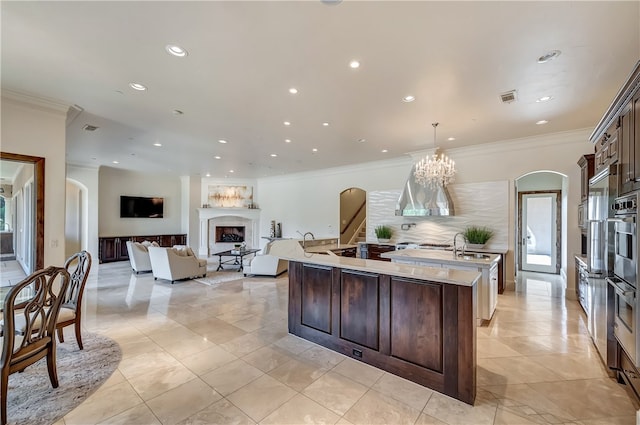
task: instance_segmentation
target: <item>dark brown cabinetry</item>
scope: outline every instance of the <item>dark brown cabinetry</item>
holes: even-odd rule
[[[578,160],[578,164],[581,169],[581,201],[585,201],[588,200],[589,179],[594,175],[594,154],[585,154]]]
[[[593,178],[595,167],[595,159],[596,155],[592,154],[587,154],[580,157],[578,161],[581,171],[581,202],[578,208],[578,226],[583,230],[581,231],[586,232],[589,188],[589,181],[592,176]],[[616,145],[617,147],[617,140]]]
[[[595,166],[596,172],[617,161],[619,168],[619,194],[623,194],[640,189],[640,62],[639,61],[589,138],[595,147]]]
[[[392,245],[368,244],[367,245],[367,250],[368,254],[366,258],[375,260],[384,261],[390,261],[392,260],[380,257],[380,254],[387,252],[394,251],[396,246]]]
[[[125,261],[129,259],[126,244],[127,241],[140,242],[146,241],[155,242],[161,246],[186,245],[186,234],[171,234],[168,235],[134,236],[99,237],[99,262],[102,263],[120,261]]]
[[[619,143],[618,138],[617,123],[608,129],[595,144],[595,150],[594,163],[596,172],[597,172],[605,168],[609,165],[615,163],[618,159]]]
[[[410,380],[473,405],[476,391],[476,286],[462,286],[322,265],[289,261],[289,332],[343,354]]]

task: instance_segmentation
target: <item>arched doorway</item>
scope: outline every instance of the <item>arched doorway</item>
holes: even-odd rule
[[[66,183],[65,218],[65,255],[67,258],[79,251],[88,249],[88,191],[87,187],[75,180],[67,178]]]
[[[353,244],[358,242],[361,237],[363,242],[366,238],[366,191],[359,188],[352,187],[344,190],[340,194],[340,244]]]
[[[531,271],[556,274],[560,273],[561,267],[566,266],[563,262],[567,234],[566,229],[566,198],[567,176],[557,172],[541,170],[527,174],[516,179],[516,209],[517,213],[516,232],[516,262],[518,271]]]

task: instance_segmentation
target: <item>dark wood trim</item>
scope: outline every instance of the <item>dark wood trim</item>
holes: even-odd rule
[[[45,205],[45,158],[4,152],[0,152],[0,160],[4,160],[29,163],[34,164],[34,180],[35,202],[34,233],[35,237],[34,270],[39,270],[44,268],[44,245],[45,241],[44,236],[45,217],[44,213]]]
[[[633,96],[640,88],[640,60],[635,64],[634,68],[627,78],[624,84],[618,92],[602,118],[599,122],[590,136],[589,139],[592,143],[596,143],[607,129],[611,126],[621,113],[622,109],[626,106]]]

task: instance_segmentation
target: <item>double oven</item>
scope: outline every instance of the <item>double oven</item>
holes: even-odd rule
[[[613,290],[613,332],[619,343],[635,366],[640,367],[640,335],[638,331],[638,299],[636,279],[637,275],[638,253],[637,225],[638,219],[637,208],[639,200],[637,192],[617,198],[612,206],[615,215],[607,221],[613,222],[614,248],[614,274],[606,279]]]

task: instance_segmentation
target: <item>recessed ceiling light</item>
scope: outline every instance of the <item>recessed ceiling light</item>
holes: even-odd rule
[[[204,176],[209,177],[211,176],[210,173],[205,173],[207,174]]]
[[[140,83],[132,82],[128,85],[133,89],[139,91],[143,91],[147,90],[147,87]]]
[[[545,102],[550,100],[553,99],[553,96],[544,96],[539,98],[535,101],[538,103]]]
[[[228,173],[232,173],[236,172],[232,169],[228,171],[230,172]]]
[[[317,148],[313,148],[312,151],[313,152],[318,152],[318,149]]]
[[[328,122],[323,122],[322,125],[326,127],[330,125],[329,124]]]
[[[454,137],[450,137],[446,140],[451,141],[453,141],[457,139]]]
[[[552,50],[543,55],[538,58],[537,62],[540,63],[545,63],[550,61],[556,58],[561,54],[561,50]]]
[[[389,152],[388,151],[387,149],[384,149],[380,152],[385,153]]]
[[[356,69],[360,67],[360,62],[356,60],[352,60],[349,64],[349,65],[352,69]]]
[[[180,46],[170,44],[165,46],[165,50],[170,54],[177,57],[184,57],[188,55],[188,52]]]
[[[363,138],[359,138],[361,139],[358,139],[359,144],[360,143],[363,143],[367,140]]]
[[[277,157],[277,154],[273,153],[269,155],[272,157]]]
[[[160,147],[163,145],[161,143],[157,143],[157,142],[153,144],[153,146]]]
[[[283,123],[285,126],[289,126],[292,124],[288,121],[284,121]]]
[[[175,116],[180,116],[184,114],[184,112],[180,110],[176,109],[172,111],[172,114]]]
[[[415,96],[411,95],[408,95],[403,98],[403,101],[409,103],[409,102],[413,102],[415,100]]]
[[[226,144],[227,142],[227,141],[223,139],[219,139],[218,142],[222,144]]]
[[[221,159],[221,156],[216,156],[218,155],[214,156],[214,159],[219,160]]]
[[[291,143],[291,141],[292,140],[288,139],[283,140],[286,142],[284,143]]]
[[[112,161],[113,164],[119,164],[119,161],[113,160],[115,161]]]
[[[548,123],[548,121],[546,120],[540,120],[535,123],[538,125],[543,125]]]
[[[292,88],[289,89],[289,93],[293,94],[297,94],[298,92],[298,90],[297,89],[292,87]]]

